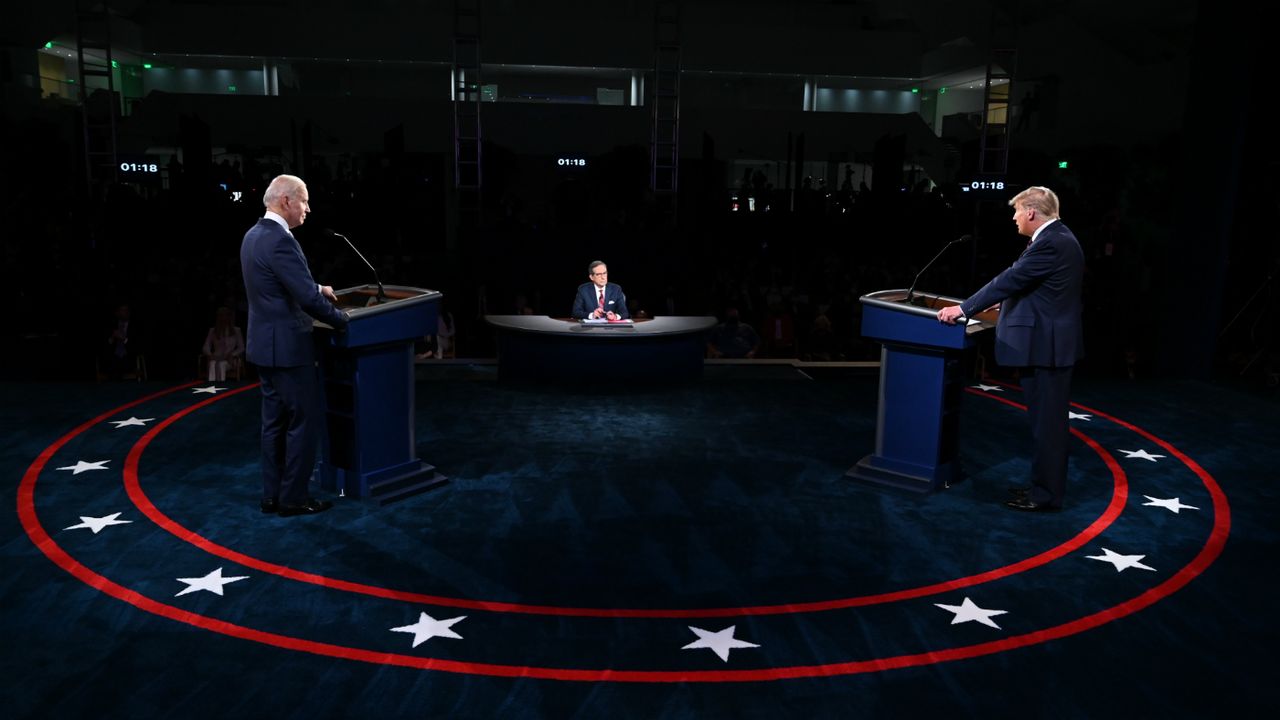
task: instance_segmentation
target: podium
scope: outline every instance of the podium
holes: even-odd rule
[[[865,482],[920,492],[935,492],[959,481],[958,444],[958,414],[963,385],[961,362],[963,351],[975,344],[977,334],[995,325],[994,311],[955,325],[941,324],[936,317],[937,309],[962,302],[958,299],[923,293],[914,294],[911,303],[906,302],[907,290],[885,290],[862,296],[862,335],[877,340],[882,344],[875,451],[846,472],[846,477]]]
[[[385,299],[379,300],[377,285],[366,285],[337,291],[338,303],[351,317],[345,333],[318,322],[314,325],[321,369],[327,432],[318,469],[321,487],[355,498],[372,498],[384,505],[422,492],[448,481],[433,466],[416,457],[415,434],[414,340],[436,332],[441,292],[404,286],[384,286]]]

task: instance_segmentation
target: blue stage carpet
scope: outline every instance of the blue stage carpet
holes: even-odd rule
[[[961,416],[965,482],[934,496],[917,496],[851,483],[843,473],[874,446],[875,376],[807,376],[787,367],[712,367],[702,382],[667,388],[575,389],[499,384],[488,367],[434,366],[419,373],[418,453],[451,479],[444,487],[384,508],[339,497],[334,511],[286,520],[258,512],[256,387],[233,384],[4,385],[3,466],[11,512],[0,517],[3,703],[7,717],[218,717],[807,718],[924,715],[1078,717],[1257,715],[1277,707],[1274,602],[1280,404],[1209,383],[1077,381],[1069,503],[1062,514],[1020,514],[1002,507],[1007,486],[1026,480],[1028,448],[1017,388],[995,384],[969,389]]]

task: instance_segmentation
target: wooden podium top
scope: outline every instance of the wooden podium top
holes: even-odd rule
[[[897,310],[933,316],[941,308],[960,304],[963,299],[916,291],[908,305],[906,301],[907,289],[894,289],[875,292],[862,296],[861,302]],[[999,312],[998,308],[992,308],[975,314],[969,319],[993,327],[998,320]]]
[[[415,287],[392,285],[384,285],[385,301],[379,302],[377,285],[364,285],[335,291],[338,300],[337,306],[346,311],[353,320],[396,310],[407,306],[439,299],[443,295],[437,291]]]

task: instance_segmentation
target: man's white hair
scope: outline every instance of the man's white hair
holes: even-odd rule
[[[264,193],[263,200],[264,206],[269,208],[278,205],[285,196],[296,198],[299,190],[306,185],[298,176],[283,174],[273,179]]]

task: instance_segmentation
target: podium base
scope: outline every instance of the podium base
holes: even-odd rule
[[[958,483],[963,478],[956,464],[950,463],[933,468],[933,474],[920,474],[891,469],[878,465],[876,455],[868,455],[862,459],[844,475],[852,480],[884,487],[889,487],[922,494],[940,491]]]
[[[345,496],[363,499],[371,499],[382,505],[387,505],[427,491],[446,483],[448,479],[437,471],[435,467],[419,459],[415,459],[406,463],[366,474],[361,476],[354,472],[322,463],[319,469],[322,488],[331,491],[342,490]]]

